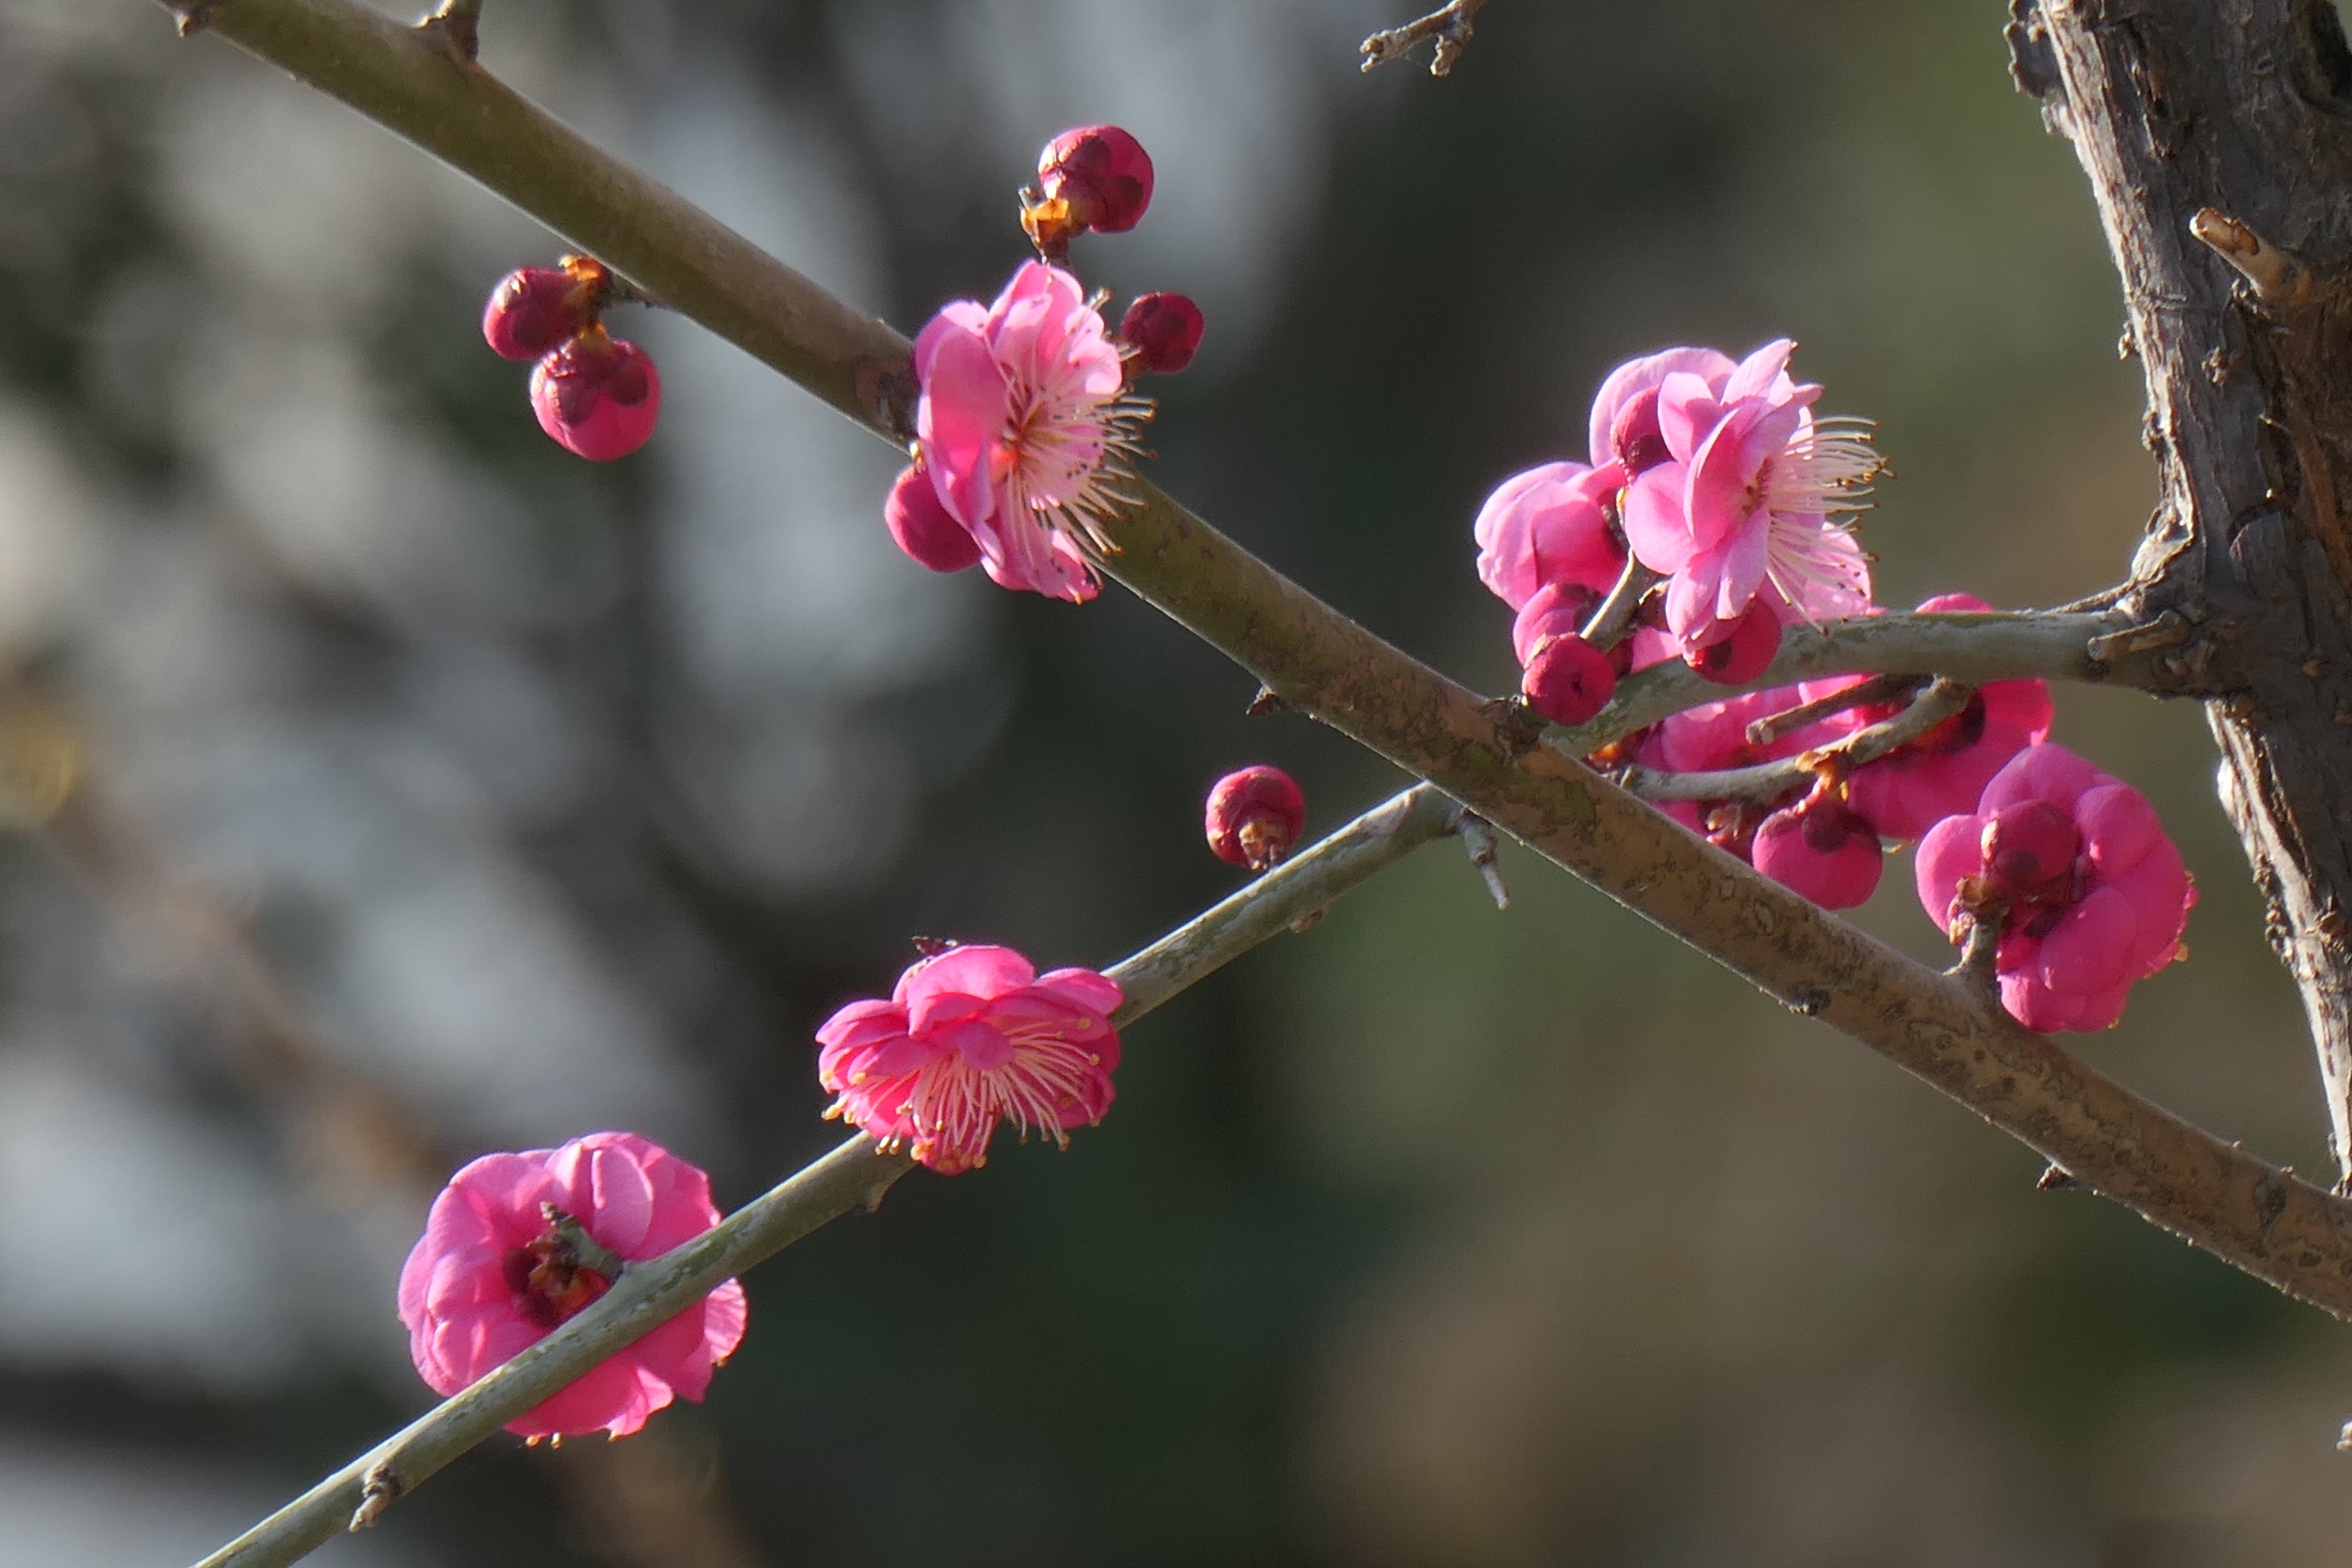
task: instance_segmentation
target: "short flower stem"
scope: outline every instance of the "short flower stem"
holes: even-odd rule
[[[1794,757],[1743,768],[1680,773],[1635,766],[1613,776],[1622,787],[1643,799],[1657,801],[1774,800],[1813,775],[1817,764],[1833,758],[1851,767],[1875,761],[1966,709],[1976,688],[1937,679],[1900,714],[1861,731],[1839,743]]]
[[[575,1216],[550,1204],[541,1204],[541,1211],[553,1234],[568,1251],[572,1262],[593,1271],[608,1282],[617,1281],[628,1267],[627,1261],[595,1240]]]
[[[1663,578],[1636,559],[1629,557],[1620,579],[1580,635],[1594,647],[1606,652],[1630,633],[1643,597]]]
[[[313,1488],[200,1563],[199,1568],[282,1568],[345,1531],[372,1525],[392,1503],[499,1428],[716,1288],[837,1217],[861,1207],[870,1210],[914,1164],[908,1155],[881,1153],[862,1133],[842,1144],[698,1237],[658,1258],[622,1266],[566,1215],[557,1226],[587,1266],[604,1273],[599,1256],[614,1266],[611,1289],[541,1341]],[[1368,812],[1108,972],[1128,996],[1112,1021],[1125,1027],[1308,912],[1318,910],[1423,845],[1454,830],[1458,808],[1433,786],[1419,784]]]
[[[1910,675],[1880,675],[1864,679],[1840,690],[1755,721],[1747,726],[1746,738],[1750,744],[1768,745],[1826,717],[1860,706],[1912,699],[1927,682],[1925,677]]]
[[[1997,970],[1997,957],[2003,922],[2000,911],[1991,910],[1983,918],[1969,917],[1961,956],[1947,974],[1970,988],[1993,1005],[1998,1005],[2000,992]]]

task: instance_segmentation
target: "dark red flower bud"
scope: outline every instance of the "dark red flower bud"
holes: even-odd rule
[[[1743,685],[1763,674],[1776,656],[1783,633],[1779,616],[1765,604],[1753,604],[1723,638],[1685,655],[1685,661],[1697,673],[1711,682],[1733,686]]]
[[[1046,199],[1065,203],[1070,229],[1113,233],[1133,229],[1147,210],[1153,190],[1153,167],[1148,153],[1131,134],[1115,126],[1099,125],[1066,130],[1044,147],[1038,163],[1038,184]]]
[[[580,296],[576,279],[563,270],[526,267],[505,275],[493,289],[485,306],[481,327],[488,344],[503,358],[518,361],[532,360],[550,352],[590,324],[593,313]]]
[[[1211,848],[1222,860],[1261,872],[1280,862],[1298,839],[1305,826],[1305,804],[1301,791],[1286,772],[1263,763],[1244,768],[1219,779],[1208,795],[1205,812],[1206,837]]]
[[[1132,363],[1142,371],[1170,375],[1182,371],[1192,363],[1204,332],[1204,317],[1195,303],[1181,293],[1156,292],[1139,296],[1131,303],[1121,321],[1118,336],[1135,350]]]
[[[895,479],[885,503],[885,523],[904,554],[933,572],[953,573],[979,563],[982,552],[976,539],[942,505],[928,473],[910,464]]]
[[[1563,725],[1576,725],[1589,721],[1607,704],[1615,690],[1616,674],[1608,657],[1580,636],[1564,634],[1538,643],[1523,670],[1522,691],[1532,707],[1547,720]]]
[[[1986,890],[1994,896],[2023,900],[2036,900],[2063,891],[2081,846],[2077,826],[2068,810],[2044,800],[2033,799],[2000,809],[1985,824],[1980,839]]]
[[[627,455],[644,445],[655,427],[660,399],[660,382],[651,358],[635,343],[611,338],[600,326],[574,337],[539,361],[530,382],[531,401],[542,430],[566,448],[592,461],[607,461]]]

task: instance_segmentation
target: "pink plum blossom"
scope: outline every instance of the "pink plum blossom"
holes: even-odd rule
[[[2004,1008],[2030,1029],[2093,1032],[2117,1021],[2131,986],[2175,960],[2195,889],[2179,854],[2146,797],[2061,746],[2045,742],[2022,749],[1990,780],[1972,815],[1948,816],[1932,828],[1919,845],[1916,866],[1918,894],[1928,914],[1959,941],[1967,920],[2001,920],[1996,965]]]
[[[578,1255],[557,1229],[559,1215],[576,1222],[594,1244],[625,1262],[653,1258],[709,1229],[720,1219],[704,1172],[632,1132],[588,1134],[554,1149],[484,1155],[460,1169],[432,1205],[426,1228],[402,1268],[396,1300],[417,1370],[437,1394],[454,1395],[603,1295],[612,1281]],[[633,1433],[676,1395],[699,1402],[717,1365],[736,1349],[744,1332],[747,1303],[740,1283],[730,1280],[508,1425],[509,1430],[529,1436]]]
[[[1486,499],[1473,528],[1479,549],[1477,569],[1481,581],[1517,612],[1541,588],[1558,583],[1577,584],[1591,591],[1596,601],[1614,585],[1625,564],[1626,552],[1611,526],[1608,510],[1624,481],[1624,471],[1612,462],[1595,468],[1570,460],[1543,464],[1507,478]]]
[[[856,1001],[839,1009],[818,1031],[821,1083],[837,1097],[827,1115],[845,1117],[889,1150],[910,1145],[915,1160],[944,1174],[982,1165],[999,1121],[1065,1142],[1066,1130],[1098,1121],[1111,1104],[1121,1047],[1109,1017],[1124,999],[1118,983],[1091,970],[1065,967],[1039,977],[1024,956],[1002,946],[956,946],[919,961],[903,973],[890,999]]]
[[[1687,654],[1718,640],[1759,601],[1786,622],[1852,616],[1870,605],[1869,566],[1842,518],[1865,506],[1870,482],[1883,468],[1862,421],[1815,418],[1810,410],[1822,388],[1792,381],[1785,368],[1794,342],[1777,339],[1735,366],[1711,350],[1678,349],[1624,365],[1605,383],[1592,412],[1592,442],[1613,460],[1621,446],[1643,468],[1627,481],[1621,520],[1634,556],[1668,579],[1664,605],[1667,626]]]
[[[2023,748],[2047,740],[2054,713],[2046,683],[2038,679],[1989,682],[1974,695],[1963,711],[1885,756],[1855,769],[1848,782],[1849,802],[1882,833],[1895,839],[1917,839],[1946,816],[1969,814],[1995,773]],[[1969,595],[1955,594],[1931,597],[1917,607],[1922,612],[1990,611],[1992,606]],[[1870,722],[1894,714],[1895,708],[1860,710]]]
[[[934,316],[916,339],[914,362],[919,385],[917,458],[945,510],[973,537],[986,574],[1002,585],[1084,603],[1099,590],[1083,546],[1111,553],[1100,526],[1126,499],[1112,487],[1149,406],[1127,397],[1118,348],[1076,279],[1057,268],[1024,261],[992,304],[953,300]]]

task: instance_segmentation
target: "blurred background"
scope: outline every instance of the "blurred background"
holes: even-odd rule
[[[1083,610],[916,569],[877,523],[893,455],[732,348],[675,319],[622,321],[659,359],[668,405],[641,456],[593,468],[548,443],[475,324],[490,281],[562,245],[387,134],[139,0],[9,0],[0,16],[0,731],[11,817],[0,845],[0,1561],[165,1565],[194,1558],[426,1405],[392,1310],[392,1283],[439,1177],[468,1155],[625,1125],[710,1168],[730,1205],[827,1146],[809,1030],[842,1000],[887,989],[918,932],[1013,942],[1046,963],[1108,964],[1234,885],[1198,837],[1202,788],[1243,761],[1292,768],[1326,827],[1398,787],[1389,769],[1300,718],[1244,719],[1253,682],[1117,589]],[[1007,1147],[982,1176],[919,1179],[752,1275],[751,1336],[709,1397],[622,1445],[489,1443],[322,1563],[726,1568],[911,1563],[2299,1565],[2338,1563],[2352,1514],[2352,1338],[2093,1197],[2033,1192],[2040,1162],[1851,1043],[1785,1012],[1515,848],[1507,914],[1442,843],[1133,1030],[1117,1113],[1065,1153]],[[1627,353],[1792,334],[1831,410],[1875,416],[1899,476],[1866,524],[1888,605],[1960,589],[2011,605],[2062,603],[2119,576],[2154,497],[2115,283],[2072,156],[2009,84],[1996,0],[1663,0],[1649,5],[1496,0],[1454,77],[1355,72],[1355,43],[1412,0],[492,0],[484,64],[847,298],[911,331],[943,298],[992,294],[1022,252],[1010,195],[1055,130],[1112,119],[1151,148],[1160,192],[1140,231],[1078,247],[1091,281],[1192,293],[1211,322],[1195,370],[1164,386],[1156,477],[1254,548],[1406,647],[1490,689],[1512,684],[1506,612],[1472,576],[1469,520],[1506,473],[1580,449],[1591,388]],[[2085,1055],[2207,1125],[2315,1173],[2328,1168],[2303,1025],[2217,805],[2201,715],[2121,693],[2061,691],[2061,738],[2156,797],[2202,882],[2192,946]],[[1935,957],[1900,858],[1866,923]]]

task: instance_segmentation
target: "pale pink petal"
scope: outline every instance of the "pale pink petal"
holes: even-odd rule
[[[1726,405],[1745,398],[1762,396],[1771,391],[1782,375],[1797,345],[1793,340],[1783,338],[1771,341],[1754,351],[1729,374],[1719,396]]]
[[[1687,471],[1681,463],[1663,463],[1634,478],[1626,488],[1621,520],[1635,557],[1653,571],[1670,575],[1683,570],[1696,548],[1684,502]]]
[[[1701,444],[1724,416],[1724,407],[1707,383],[1696,375],[1681,372],[1668,374],[1661,384],[1659,407],[1660,430],[1675,459],[1686,463],[1694,458]]]
[[[1661,386],[1669,374],[1679,373],[1695,374],[1704,384],[1722,384],[1736,366],[1728,357],[1712,349],[1687,346],[1673,348],[1622,363],[1605,378],[1593,401],[1589,420],[1589,450],[1596,467],[1612,459],[1611,435],[1620,407],[1643,393]]]

